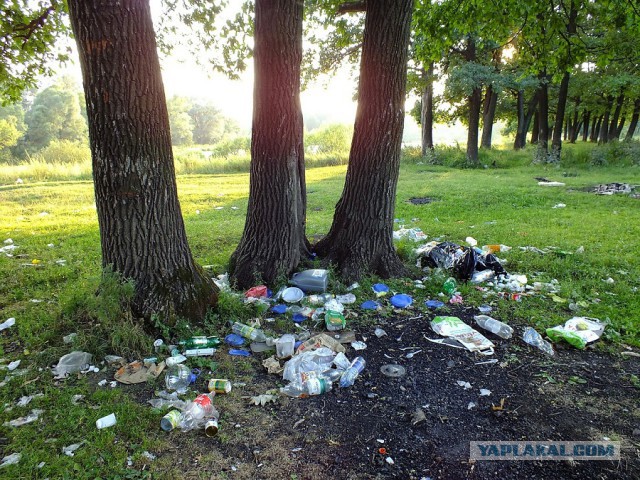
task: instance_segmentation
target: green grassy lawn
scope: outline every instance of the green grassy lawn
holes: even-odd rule
[[[54,381],[48,368],[73,347],[63,343],[62,337],[83,327],[87,336],[91,332],[78,323],[77,307],[97,291],[100,274],[100,245],[91,181],[56,181],[0,187],[0,241],[11,238],[18,247],[11,258],[0,254],[0,322],[15,316],[17,325],[0,333],[0,367],[19,359],[18,376],[1,371],[0,401],[5,407],[0,416],[0,424],[27,414],[32,408],[45,410],[39,421],[19,427],[0,426],[0,457],[22,451],[20,463],[0,470],[8,478],[125,478],[144,478],[142,451],[167,449],[169,438],[158,429],[160,415],[126,394],[122,388],[97,388],[85,377]],[[514,248],[501,256],[509,272],[527,275],[531,282],[557,279],[561,287],[555,302],[548,296],[523,297],[521,303],[487,296],[468,284],[460,287],[468,305],[491,302],[495,308],[493,316],[507,322],[543,327],[556,325],[577,314],[608,321],[607,333],[598,348],[620,348],[621,343],[640,347],[640,298],[637,291],[640,284],[640,200],[624,195],[598,196],[585,190],[599,183],[618,182],[640,184],[640,167],[623,166],[589,167],[509,166],[509,152],[500,152],[496,168],[474,170],[456,169],[408,160],[402,164],[396,204],[397,223],[420,228],[431,238],[462,243],[470,235],[480,244],[504,244]],[[230,255],[241,236],[247,205],[248,174],[244,173],[178,176],[179,195],[190,244],[197,262],[209,266],[214,274],[224,273]],[[345,166],[308,169],[308,237],[327,233],[344,182]],[[425,281],[427,289],[412,291],[403,280],[388,282],[398,291],[405,289],[419,300],[438,294],[443,277],[435,274]],[[113,428],[98,431],[94,420],[115,411],[119,423]],[[518,246],[557,247],[559,252],[543,255],[519,250]],[[540,187],[534,177],[542,176],[567,183],[565,187]],[[414,263],[412,243],[402,241],[398,249],[407,262]],[[61,454],[62,446],[87,441],[72,457]],[[44,393],[22,408],[15,405],[20,396]],[[371,299],[365,288],[373,279],[364,280],[358,294],[359,300]],[[433,202],[416,206],[407,201],[414,197],[429,197]],[[72,404],[72,395],[86,395],[77,405]],[[581,302],[577,313],[569,309],[569,304]],[[127,467],[127,457],[132,457],[133,468]],[[566,208],[552,208],[562,202]]]

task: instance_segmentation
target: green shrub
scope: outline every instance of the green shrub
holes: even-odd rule
[[[83,142],[64,140],[52,140],[48,146],[39,151],[36,158],[39,158],[46,163],[51,164],[82,164],[91,162],[91,152],[89,146]]]

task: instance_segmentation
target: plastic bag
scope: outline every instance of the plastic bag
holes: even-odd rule
[[[284,364],[283,380],[294,381],[298,381],[300,377],[300,373],[313,371],[319,374],[330,368],[336,355],[332,350],[326,347],[322,347],[315,350],[301,353],[295,356]]]
[[[546,330],[547,336],[554,342],[564,340],[575,347],[580,349],[584,349],[587,343],[594,341],[600,338],[604,330],[605,326],[597,319],[585,317],[573,317],[562,326],[551,327]]]
[[[65,378],[68,374],[78,372],[87,368],[91,362],[93,356],[89,353],[80,351],[75,351],[61,357],[56,367],[54,367],[53,372],[56,378]]]

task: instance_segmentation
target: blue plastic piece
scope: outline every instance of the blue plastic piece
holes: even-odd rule
[[[361,304],[361,308],[365,310],[376,310],[380,306],[378,302],[371,300],[367,300],[369,301],[366,301]]]
[[[381,283],[377,283],[372,286],[372,290],[378,295],[387,293],[389,291],[389,287],[386,285]]]
[[[390,302],[394,307],[399,308],[405,308],[409,306],[414,302],[411,296],[404,294],[396,294],[390,298]]]
[[[294,350],[295,352],[298,348],[303,342],[304,341],[296,341],[294,345]]]
[[[278,314],[282,314],[286,313],[287,309],[287,306],[283,304],[278,304],[274,306],[271,309],[272,312]]]
[[[225,337],[225,342],[230,345],[236,347],[241,346],[245,344],[245,340],[242,336],[235,334],[230,334]]]
[[[251,355],[251,354],[249,351],[241,349],[230,349],[229,352],[230,355],[238,356],[242,356],[247,357]]]
[[[435,309],[439,308],[445,305],[444,304],[444,303],[438,300],[427,300],[426,299],[425,304],[428,308]]]
[[[293,322],[298,323],[298,324],[304,322],[308,318],[300,313],[295,313],[292,318]]]

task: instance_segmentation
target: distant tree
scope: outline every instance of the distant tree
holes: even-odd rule
[[[168,100],[167,104],[171,133],[171,139],[172,145],[189,145],[193,144],[193,139],[194,124],[188,110],[192,109],[192,101],[186,97],[174,96]]]
[[[307,150],[312,149],[313,153],[338,154],[348,154],[350,146],[351,138],[353,132],[353,128],[349,126],[340,124],[330,124],[312,131],[305,136],[305,147]]]
[[[80,57],[87,108],[97,211],[102,251],[102,264],[136,283],[133,305],[134,314],[147,318],[156,313],[163,319],[172,319],[174,314],[195,321],[202,321],[209,307],[217,302],[218,289],[209,277],[194,263],[188,244],[178,199],[169,128],[169,121],[149,4],[148,0],[69,0],[69,14]]]
[[[10,154],[10,148],[15,146],[24,133],[24,112],[20,104],[12,104],[4,107],[0,107],[0,161],[5,160],[9,160]]]
[[[197,144],[206,144],[210,145],[219,142],[223,137],[225,133],[226,120],[219,109],[210,104],[204,104],[194,103],[188,111],[193,127],[193,141]]]
[[[81,114],[81,109],[78,95],[79,89],[73,82],[68,79],[63,78],[53,85],[41,91],[36,95],[32,105],[25,113],[25,121],[27,129],[20,145],[22,149],[32,153],[44,148],[54,139],[87,142],[87,125],[85,119]]]

